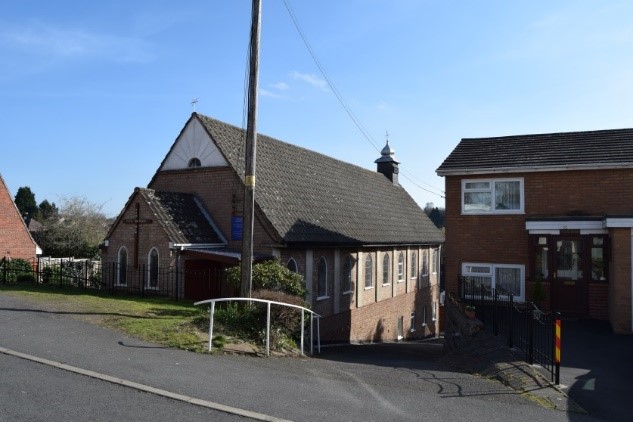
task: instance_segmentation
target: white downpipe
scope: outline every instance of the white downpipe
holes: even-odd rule
[[[301,354],[303,357],[304,353],[304,334],[305,328],[304,321],[305,317],[304,315],[305,313],[303,309],[301,311]]]
[[[209,343],[208,350],[211,351],[212,347],[213,330],[215,303],[215,301],[210,303],[210,314],[209,335]]]

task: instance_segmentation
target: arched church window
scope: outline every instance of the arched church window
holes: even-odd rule
[[[117,277],[117,285],[127,285],[127,266],[128,256],[126,248],[123,245],[118,252],[118,257],[117,262],[118,266]]]
[[[159,281],[159,256],[158,252],[156,248],[152,248],[148,256],[148,274],[147,287],[150,289],[158,289]]]
[[[197,167],[201,167],[201,160],[195,157],[189,160],[188,167],[193,168]]]

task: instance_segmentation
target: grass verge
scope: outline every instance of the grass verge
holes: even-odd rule
[[[159,298],[145,298],[122,296],[114,296],[94,291],[75,289],[26,285],[13,285],[0,285],[0,292],[29,302],[48,311],[69,314],[82,320],[120,331],[145,341],[197,352],[205,352],[207,343],[205,332],[197,322],[204,313],[204,309],[193,306],[193,302],[184,300],[178,301]]]

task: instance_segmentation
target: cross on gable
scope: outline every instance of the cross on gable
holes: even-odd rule
[[[135,204],[136,212],[135,218],[128,218],[123,220],[123,224],[135,224],[135,237],[134,246],[135,250],[134,255],[134,267],[138,267],[139,243],[139,237],[140,225],[145,224],[151,224],[154,220],[147,218],[140,218],[140,205],[138,202]]]

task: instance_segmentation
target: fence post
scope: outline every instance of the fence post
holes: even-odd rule
[[[303,308],[301,310],[301,355],[304,356],[304,338],[305,328],[304,321],[305,315],[304,317],[305,312]]]
[[[493,289],[493,306],[492,310],[493,326],[493,334],[498,337],[498,312],[497,305],[498,293],[496,289]]]
[[[59,273],[59,284],[60,288],[63,287],[63,259],[60,260]]]
[[[528,348],[527,354],[528,354],[527,358],[528,364],[532,365],[534,362],[533,355],[534,357],[534,310],[532,307],[527,314],[528,319],[527,324],[528,322],[528,343],[527,350]]]
[[[3,266],[2,264],[3,270],[3,284],[6,284],[7,280],[7,261],[5,256],[2,260]]]
[[[210,310],[209,331],[209,343],[208,350],[211,351],[212,349],[213,328],[214,321],[215,301],[212,301],[210,306]]]
[[[513,296],[511,293],[509,296],[509,305],[508,328],[508,347],[511,348],[513,347],[514,325],[514,315]]]

